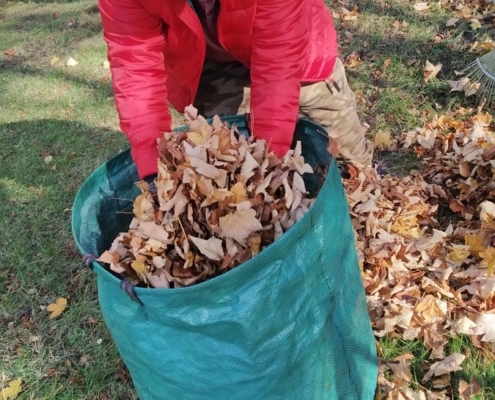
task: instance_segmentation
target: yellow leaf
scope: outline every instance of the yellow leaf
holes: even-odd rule
[[[64,298],[58,298],[55,303],[49,304],[46,308],[46,310],[51,312],[50,317],[48,318],[52,319],[60,315],[65,309],[67,305],[67,300]]]
[[[482,28],[482,26],[479,20],[477,19],[472,19],[470,25],[473,30],[476,30]]]
[[[468,249],[472,252],[480,252],[486,249],[483,245],[484,240],[484,238],[478,235],[471,235],[467,234],[465,237],[465,244],[471,247]]]
[[[346,59],[346,66],[349,68],[353,68],[361,64],[362,62],[359,55],[356,51],[353,51]]]
[[[495,248],[491,247],[488,248],[480,252],[479,255],[482,259],[482,260],[481,264],[487,267],[487,276],[490,277],[495,267]]]
[[[0,399],[4,400],[5,399],[15,399],[22,389],[21,387],[22,381],[19,377],[18,379],[11,381],[6,388],[3,389],[0,393]]]
[[[148,269],[145,263],[141,261],[135,261],[131,263],[131,267],[135,270],[137,274],[146,274],[148,271]]]
[[[234,196],[234,203],[238,204],[248,199],[245,185],[241,182],[237,182],[235,185],[234,184],[230,190],[230,191]]]
[[[209,132],[201,131],[199,132],[189,132],[188,131],[187,136],[190,141],[197,146],[200,145],[204,144],[211,140],[211,136]]]
[[[375,136],[374,140],[374,144],[375,148],[380,149],[385,149],[389,147],[393,144],[390,131],[379,131]]]
[[[59,61],[61,60],[57,57],[55,56],[50,60],[50,64],[53,65]]]
[[[450,259],[454,262],[462,262],[466,260],[469,257],[470,253],[469,249],[461,248],[457,247],[459,248],[454,248],[452,252],[449,255]]]
[[[421,302],[416,305],[415,310],[418,313],[422,315],[426,323],[429,323],[433,318],[438,317],[443,317],[444,313],[438,304],[437,299],[431,295],[427,295]]]
[[[481,42],[476,42],[471,48],[472,52],[484,54],[489,52],[493,50],[495,50],[495,42],[489,41],[485,41]]]

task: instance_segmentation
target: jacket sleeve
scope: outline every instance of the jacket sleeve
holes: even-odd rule
[[[252,134],[271,143],[271,149],[279,156],[283,156],[290,146],[292,141],[298,114],[300,89],[300,83],[303,77],[304,55],[309,42],[308,25],[304,10],[308,5],[306,1],[298,0],[258,0],[253,29],[251,65],[251,106]]]
[[[148,12],[138,0],[99,0],[99,4],[105,40],[108,46],[108,54],[117,109],[120,121],[120,128],[126,135],[131,146],[131,153],[141,178],[156,172],[158,153],[156,139],[162,136],[163,132],[171,130],[171,119],[168,107],[166,87],[166,72],[164,64],[164,55],[165,41],[162,31],[162,21]]]

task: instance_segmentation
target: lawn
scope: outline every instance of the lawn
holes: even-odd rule
[[[91,172],[113,155],[127,147],[127,141],[119,130],[106,58],[106,46],[102,39],[98,9],[94,1],[40,1],[21,2],[0,0],[0,228],[0,389],[16,378],[22,378],[22,390],[17,398],[42,400],[61,399],[129,400],[137,398],[130,379],[104,324],[99,310],[94,273],[85,268],[73,241],[70,225],[71,207],[77,190]],[[468,19],[461,19],[452,27],[446,27],[446,21],[459,15],[454,5],[468,4],[471,11],[476,1],[444,1],[432,3],[428,12],[417,13],[411,0],[362,0],[357,2],[329,1],[341,39],[341,56],[347,63],[350,84],[356,93],[361,115],[370,126],[369,133],[388,132],[396,136],[422,125],[434,116],[459,107],[477,107],[473,99],[451,91],[448,82],[477,56],[469,51],[473,43],[495,37],[492,24],[484,20],[479,28]],[[452,392],[456,392],[460,380],[469,381],[472,376],[484,390],[472,399],[495,399],[495,358],[473,345],[468,336],[449,340],[447,353],[458,352],[468,356],[461,371],[452,374]],[[385,337],[378,340],[384,364],[405,352],[415,355],[411,367],[414,385],[420,383],[425,371],[422,366],[429,356],[422,343]],[[412,152],[376,152],[376,160],[385,160],[390,172],[403,176],[420,164]],[[67,298],[68,307],[59,318],[50,319],[46,307],[60,297]],[[426,60],[443,66],[436,78],[423,82]],[[71,57],[78,65],[66,66]],[[177,124],[181,118],[175,113]]]

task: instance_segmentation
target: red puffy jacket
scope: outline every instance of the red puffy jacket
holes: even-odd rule
[[[194,103],[206,50],[206,42],[199,18],[186,0],[99,0],[104,36],[108,46],[108,54],[121,130],[127,135],[132,148],[132,156],[141,178],[156,172],[158,158],[156,139],[171,128],[171,119],[168,109],[168,101],[181,113],[187,105]],[[322,0],[219,0],[220,8],[217,25],[219,41],[230,54],[250,69],[252,133],[272,143],[272,147],[279,155],[288,149],[291,143],[298,113],[300,84],[321,81],[331,75],[337,55],[337,39],[332,19]]]

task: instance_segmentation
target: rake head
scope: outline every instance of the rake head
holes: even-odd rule
[[[495,106],[495,50],[492,51],[483,56],[479,57],[473,62],[463,71],[462,71],[466,78],[468,78],[473,88],[477,88],[476,95],[480,103],[490,107]]]

